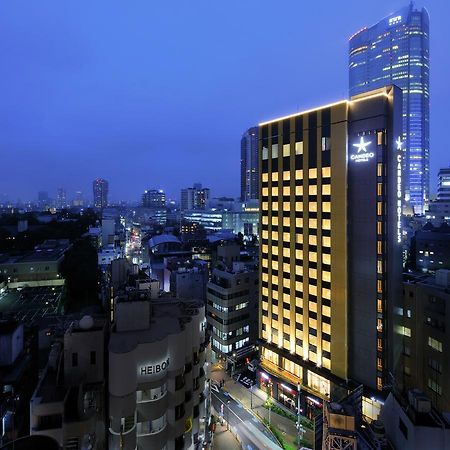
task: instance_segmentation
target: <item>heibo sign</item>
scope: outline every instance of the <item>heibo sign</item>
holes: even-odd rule
[[[141,376],[146,375],[152,375],[157,374],[166,370],[169,366],[170,359],[168,357],[167,359],[159,363],[140,366],[138,372]]]

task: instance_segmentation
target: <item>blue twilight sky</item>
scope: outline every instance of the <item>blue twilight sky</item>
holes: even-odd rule
[[[348,80],[347,59],[348,36],[363,26],[371,24],[406,4],[407,0],[380,0],[371,2],[358,0],[227,0],[158,0],[13,0],[0,3],[0,55],[2,69],[0,73],[0,194],[7,194],[11,200],[36,199],[38,190],[46,190],[55,198],[57,187],[64,187],[71,199],[75,190],[82,190],[86,198],[92,198],[92,181],[96,176],[109,179],[111,199],[137,199],[145,188],[164,188],[169,195],[179,199],[179,189],[198,181],[212,188],[214,195],[239,195],[240,138],[243,131],[259,121],[347,97]],[[450,99],[450,51],[450,0],[424,0],[431,22],[431,188],[435,189],[437,168],[450,165],[450,153],[447,135]]]

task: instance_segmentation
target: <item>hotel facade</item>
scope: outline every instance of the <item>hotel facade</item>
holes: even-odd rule
[[[260,124],[260,237],[260,300],[261,384],[269,389],[273,396],[288,406],[296,405],[299,391],[303,413],[313,416],[324,400],[338,400],[359,384],[365,387],[363,414],[370,419],[376,417],[381,404],[383,388],[390,383],[389,374],[399,357],[392,329],[393,308],[401,299],[401,211],[403,194],[401,172],[401,90],[396,87],[386,87],[336,103]]]

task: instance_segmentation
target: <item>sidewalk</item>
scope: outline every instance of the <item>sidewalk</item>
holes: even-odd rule
[[[221,426],[219,422],[216,427],[216,431],[213,438],[213,449],[222,450],[241,450],[241,446],[237,439],[232,433],[232,432],[226,429],[226,425]]]
[[[247,410],[251,410],[259,419],[269,420],[269,410],[263,406],[267,398],[267,394],[255,386],[252,393],[240,383],[235,381],[222,369],[216,365],[212,370],[211,374],[211,378],[217,381],[224,379],[225,381],[224,389],[229,392],[231,396],[240,402]],[[272,411],[270,414],[270,423],[277,428],[285,441],[291,448],[296,449],[295,440],[298,434],[295,422],[283,416],[278,415]],[[303,437],[308,441],[312,443],[314,439],[313,431],[306,428]],[[287,411],[287,408],[280,404],[273,398],[273,403]]]

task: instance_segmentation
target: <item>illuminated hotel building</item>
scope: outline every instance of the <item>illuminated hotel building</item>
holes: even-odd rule
[[[383,387],[390,383],[388,373],[398,357],[394,348],[391,320],[394,304],[401,299],[400,221],[402,201],[401,166],[401,90],[391,86],[333,104],[260,124],[261,202],[260,295],[261,383],[270,381],[273,396],[289,405],[295,405],[297,388],[301,387],[303,408],[320,404],[322,399],[339,399],[356,385],[363,384],[367,390],[364,411],[367,416],[375,416],[378,405],[370,404],[370,396],[380,398]]]
[[[349,92],[351,96],[393,84],[401,88],[403,92],[402,123],[402,138],[404,142],[404,184],[405,198],[414,208],[415,213],[422,214],[429,199],[429,85],[429,16],[425,9],[415,9],[412,1],[410,5],[386,17],[373,26],[358,31],[349,40]]]

